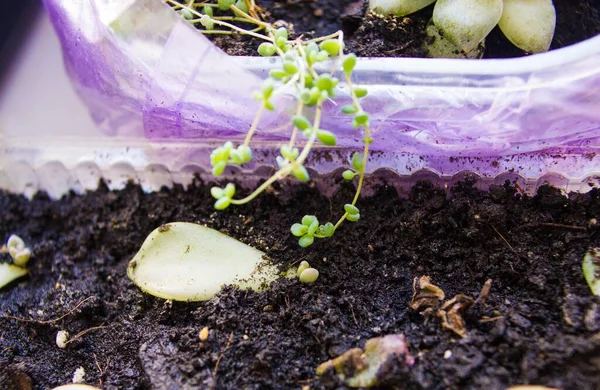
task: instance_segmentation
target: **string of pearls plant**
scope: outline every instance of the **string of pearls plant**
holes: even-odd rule
[[[280,155],[276,159],[279,169],[249,195],[243,198],[234,198],[236,190],[234,184],[230,183],[223,187],[212,187],[211,194],[216,199],[215,208],[220,211],[232,205],[243,205],[253,200],[275,182],[291,176],[302,182],[310,181],[310,176],[304,164],[317,141],[326,146],[336,145],[336,134],[321,128],[324,103],[336,96],[336,88],[341,80],[336,75],[341,65],[341,73],[350,93],[352,103],[341,108],[342,113],[353,115],[353,128],[362,129],[364,146],[362,154],[357,152],[352,155],[352,167],[343,173],[343,179],[351,181],[358,177],[356,192],[352,201],[344,206],[344,212],[335,224],[329,222],[321,224],[315,215],[307,215],[291,227],[291,233],[299,239],[299,246],[307,247],[313,244],[315,238],[331,237],[344,221],[356,222],[360,217],[360,212],[356,205],[363,185],[369,146],[373,141],[369,124],[369,116],[362,108],[360,99],[367,95],[366,89],[353,85],[351,77],[357,61],[356,55],[344,53],[343,33],[339,31],[333,34],[313,39],[290,38],[285,27],[277,28],[261,20],[260,10],[253,0],[183,1],[165,0],[185,18],[194,24],[202,24],[204,34],[230,34],[234,32],[255,37],[264,41],[258,48],[258,53],[264,57],[277,56],[281,59],[281,67],[272,70],[259,91],[254,96],[261,104],[242,144],[236,146],[229,141],[214,150],[210,156],[213,176],[220,176],[228,165],[242,166],[252,160],[251,140],[260,123],[261,117],[266,110],[274,110],[274,98],[285,92],[294,95],[298,103],[289,124],[291,131],[290,140],[280,147]],[[316,65],[329,61],[332,65],[329,72],[317,72]],[[304,142],[299,141],[300,136],[304,136]],[[247,24],[248,28],[238,27]]]

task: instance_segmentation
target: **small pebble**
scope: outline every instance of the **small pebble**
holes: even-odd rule
[[[85,372],[84,368],[80,366],[80,367],[76,369],[73,375],[73,377],[72,382],[76,384],[84,383],[85,381]]]
[[[446,350],[443,355],[444,359],[449,359],[452,355],[452,351],[448,350]]]
[[[205,327],[201,329],[199,333],[199,337],[201,341],[205,341],[208,339],[209,335],[209,328],[207,327]]]
[[[57,331],[56,340],[56,344],[59,348],[63,349],[66,348],[68,339],[69,339],[69,333],[66,331],[62,330],[58,332]]]

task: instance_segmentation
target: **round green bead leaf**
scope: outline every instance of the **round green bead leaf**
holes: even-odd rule
[[[262,56],[268,57],[274,55],[276,51],[276,49],[274,45],[270,43],[266,42],[265,42],[258,46],[258,53]]]
[[[325,130],[318,130],[317,133],[317,137],[321,143],[322,141],[323,145],[332,146],[336,145],[336,137],[332,132]]]
[[[186,8],[182,9],[181,9],[180,13],[185,19],[189,20],[194,18],[194,16],[190,10]]]
[[[335,231],[335,227],[331,222],[327,222],[325,225],[321,225],[319,228],[319,234],[325,237],[332,237]]]
[[[346,204],[344,205],[344,209],[348,214],[352,215],[359,214],[359,209],[353,205],[351,204]]]
[[[354,105],[346,105],[341,108],[341,112],[345,114],[355,114],[357,111],[358,113],[358,108]]]
[[[296,64],[295,63],[290,61],[286,61],[283,65],[283,68],[286,73],[290,75],[293,75],[298,72],[298,68]]]
[[[218,162],[213,166],[212,171],[213,176],[221,176],[224,171],[227,165],[227,163],[223,161],[219,161],[221,162]]]
[[[231,203],[231,198],[226,197],[222,197],[216,201],[214,206],[216,210],[223,210],[227,208]]]
[[[293,224],[290,230],[293,235],[299,237],[303,236],[308,231],[308,227],[304,225],[298,223],[294,223],[296,224]]]
[[[356,88],[354,88],[354,92],[357,97],[357,98],[361,98],[366,97],[368,93],[367,89],[358,87]]]
[[[241,11],[248,14],[249,10],[246,4],[245,0],[237,0],[236,4],[235,2],[235,7],[236,7]]]
[[[354,69],[356,65],[357,61],[357,58],[355,54],[351,53],[346,56],[342,64],[343,69],[346,74],[350,74]]]
[[[363,159],[360,153],[356,152],[352,155],[352,164],[353,168],[357,171],[361,171],[363,167]]]
[[[313,268],[307,268],[299,275],[299,279],[301,283],[310,284],[310,283],[314,283],[318,278],[319,274],[318,270],[317,270]]]
[[[279,27],[274,33],[274,35],[275,39],[282,38],[284,38],[286,41],[288,38],[288,33],[286,28],[284,27]]]
[[[235,185],[232,183],[228,183],[224,189],[225,196],[232,198],[235,194]]]
[[[321,41],[320,48],[325,51],[330,55],[333,56],[337,56],[340,51],[341,51],[342,47],[339,40],[335,39],[329,39],[322,42]]]
[[[213,7],[207,6],[209,5],[204,5],[202,11],[203,14],[207,15],[212,18],[213,16]]]
[[[302,219],[302,225],[308,226],[307,227],[307,228],[311,225],[316,221],[318,225],[318,218],[317,220],[316,216],[310,215],[305,215]]]
[[[308,227],[307,234],[310,235],[314,235],[317,231],[319,227],[319,224],[317,219],[315,218],[312,222]]]
[[[247,163],[251,161],[252,159],[252,151],[250,147],[245,145],[240,145],[237,150],[241,157],[242,163]]]
[[[297,274],[299,277],[301,273],[305,270],[311,267],[307,261],[302,261],[299,265],[297,270]]]
[[[354,171],[350,170],[347,170],[343,172],[342,175],[343,178],[348,181],[353,180],[356,174]]]
[[[229,9],[231,5],[235,4],[235,0],[218,0],[217,4],[220,9],[225,11]]]
[[[225,193],[223,189],[219,187],[212,187],[210,191],[213,198],[218,199],[222,198]]]
[[[293,176],[300,181],[306,182],[310,180],[310,176],[309,176],[308,172],[304,166],[297,166],[292,172]]]
[[[295,115],[292,119],[292,124],[293,122],[294,126],[301,130],[305,130],[310,129],[312,125],[308,119],[304,116],[300,115]]]
[[[320,52],[316,54],[315,59],[317,60],[314,62],[323,62],[329,59],[329,54],[325,51],[320,51]]]
[[[360,214],[348,214],[346,217],[346,219],[352,222],[355,222],[359,220],[360,218]]]
[[[310,235],[303,235],[299,240],[299,245],[304,248],[309,246],[313,244],[314,240],[314,236]]]

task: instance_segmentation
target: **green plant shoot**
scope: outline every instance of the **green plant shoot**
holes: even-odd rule
[[[210,157],[213,176],[221,176],[228,166],[235,165],[240,166],[252,160],[251,140],[258,127],[265,110],[275,110],[275,98],[284,93],[292,93],[298,102],[289,123],[290,133],[289,141],[280,146],[280,154],[276,160],[279,169],[249,195],[243,198],[235,198],[235,186],[230,183],[223,188],[213,187],[210,194],[216,199],[215,208],[220,211],[232,205],[241,205],[252,201],[275,182],[291,176],[302,182],[310,181],[310,175],[304,165],[313,147],[317,142],[329,147],[337,144],[335,133],[321,127],[324,102],[336,97],[336,88],[341,80],[335,75],[340,72],[350,92],[352,103],[341,108],[342,113],[353,116],[352,125],[363,132],[363,151],[352,155],[350,168],[343,173],[343,178],[350,181],[358,177],[356,192],[352,201],[344,206],[344,212],[336,223],[329,222],[321,224],[315,215],[306,215],[291,227],[291,233],[298,238],[299,246],[306,247],[312,245],[315,239],[331,237],[345,220],[353,222],[360,220],[360,212],[356,205],[363,185],[369,147],[372,141],[368,114],[363,110],[360,99],[367,95],[367,90],[352,84],[352,75],[358,59],[354,54],[345,54],[342,30],[324,37],[306,40],[300,38],[290,39],[288,32],[284,27],[277,28],[261,20],[260,11],[253,0],[184,1],[164,0],[192,24],[202,24],[204,34],[230,34],[234,32],[263,39],[257,50],[262,57],[279,56],[281,66],[272,70],[259,91],[254,92],[254,97],[261,104],[242,144],[238,146],[229,141],[214,150]],[[333,65],[330,72],[317,72],[315,65],[329,60]],[[304,137],[303,143],[298,139]]]

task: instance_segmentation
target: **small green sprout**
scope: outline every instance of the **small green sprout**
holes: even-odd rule
[[[301,261],[300,265],[298,267],[297,272],[297,276],[300,276],[304,270],[305,270],[311,267],[307,261]]]
[[[584,277],[594,295],[600,296],[600,249],[596,248],[592,248],[586,252],[583,261],[582,268]]]
[[[297,274],[301,283],[309,284],[315,282],[319,276],[319,272],[315,268],[311,268],[307,261],[302,261],[299,266],[297,270]]]
[[[253,200],[275,182],[291,176],[303,183],[312,180],[305,165],[309,154],[317,143],[327,146],[335,146],[338,140],[334,132],[321,128],[324,104],[336,97],[341,80],[335,76],[341,73],[351,102],[341,107],[342,112],[352,116],[353,127],[362,132],[364,148],[352,158],[352,167],[343,173],[344,180],[352,181],[357,177],[355,196],[336,223],[320,224],[316,216],[307,215],[298,223],[291,227],[292,234],[298,237],[300,246],[305,247],[312,245],[315,239],[331,237],[345,220],[356,221],[361,217],[355,206],[362,189],[369,146],[373,141],[371,134],[369,116],[363,109],[360,99],[367,96],[367,89],[353,84],[352,77],[357,64],[357,55],[344,53],[345,46],[342,31],[314,39],[292,38],[285,27],[276,28],[260,19],[260,13],[254,0],[208,0],[201,3],[191,2],[186,5],[174,0],[164,0],[192,23],[202,25],[204,34],[223,34],[240,33],[263,40],[257,49],[259,55],[267,57],[277,56],[281,64],[270,71],[268,77],[253,97],[260,103],[254,119],[242,144],[236,147],[229,141],[214,150],[210,156],[213,176],[221,176],[229,165],[240,166],[252,161],[251,139],[259,127],[264,112],[274,110],[277,97],[283,94],[294,96],[297,101],[296,111],[290,117],[291,138],[280,147],[281,154],[275,160],[279,169],[252,193],[241,199],[234,199],[235,188],[232,184],[211,189],[212,196],[216,199],[215,208],[220,211],[232,205],[242,205]],[[318,71],[315,66],[326,61],[332,62],[323,68],[330,71]],[[214,8],[220,10],[219,15],[213,13]],[[300,146],[299,137],[305,137]],[[229,10],[232,15],[222,15]]]
[[[308,284],[314,283],[318,278],[319,277],[319,273],[317,269],[313,268],[307,268],[299,275],[299,279],[301,283]]]
[[[31,256],[31,250],[25,246],[24,241],[18,236],[13,234],[9,238],[7,242],[6,246],[8,250],[9,254],[13,260],[13,263],[17,266],[21,267],[25,267],[27,263]]]
[[[8,263],[0,263],[0,288],[1,288],[15,280],[27,274],[26,265],[32,255],[31,250],[27,247],[22,239],[18,236],[13,234],[8,238],[6,245],[2,247],[0,253],[4,253],[8,252],[12,260],[12,264]]]
[[[293,224],[290,230],[293,235],[300,238],[298,243],[302,247],[306,247],[312,245],[314,241],[314,238],[324,238],[331,237],[335,231],[335,226],[329,222],[320,226],[317,217],[311,215],[307,215],[302,218],[302,222]]]
[[[433,44],[428,46],[431,55],[435,57],[441,54],[448,57],[456,48],[463,53],[467,54],[477,49],[493,28],[498,25],[506,37],[517,47],[528,53],[536,53],[548,51],[553,38],[556,22],[556,13],[552,0],[437,0],[430,25],[436,26],[434,30],[428,30],[428,34],[433,38]],[[370,0],[369,8],[380,13],[401,16],[413,13],[435,2],[435,0]],[[445,45],[451,46],[446,49]]]
[[[231,204],[232,198],[235,194],[235,186],[233,183],[229,183],[224,187],[226,188],[214,187],[211,188],[211,194],[216,200],[214,207],[218,210],[222,210],[227,208]]]

